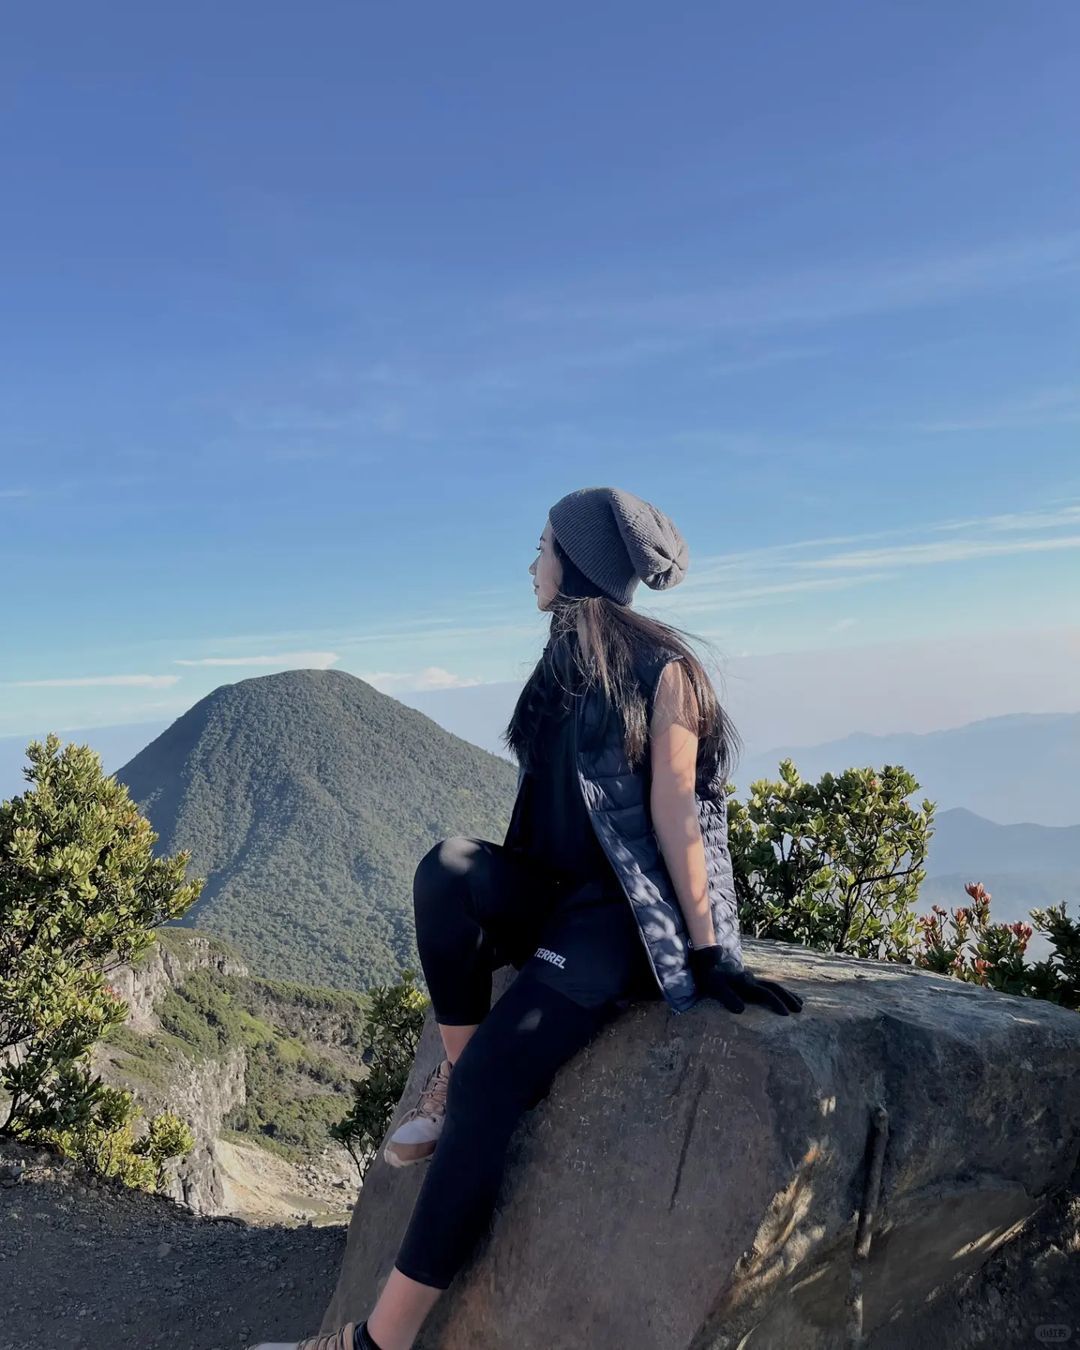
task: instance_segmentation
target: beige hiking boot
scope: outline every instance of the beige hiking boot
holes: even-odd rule
[[[407,1113],[389,1139],[384,1150],[384,1159],[392,1166],[401,1167],[425,1161],[434,1153],[445,1119],[447,1095],[452,1067],[445,1058],[428,1076],[416,1103]]]
[[[356,1323],[350,1322],[342,1328],[330,1333],[317,1334],[297,1342],[261,1342],[249,1350],[353,1350],[356,1343]]]

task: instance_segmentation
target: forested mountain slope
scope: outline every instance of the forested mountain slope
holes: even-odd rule
[[[157,853],[192,850],[188,876],[205,876],[207,885],[187,920],[230,940],[258,973],[344,989],[359,989],[394,976],[403,965],[416,962],[412,917],[412,880],[416,865],[433,844],[452,833],[502,840],[514,798],[515,766],[449,733],[425,716],[342,670],[285,671],[219,687],[179,718],[117,773],[158,833]]]

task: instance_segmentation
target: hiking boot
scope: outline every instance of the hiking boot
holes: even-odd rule
[[[262,1342],[249,1350],[355,1350],[355,1347],[362,1347],[366,1350],[378,1350],[366,1329],[366,1322],[358,1327],[354,1322],[349,1322],[343,1327],[333,1332],[313,1335],[298,1342]]]
[[[353,1350],[356,1343],[356,1324],[351,1322],[331,1333],[325,1333],[305,1338],[298,1342],[261,1342],[249,1350]]]
[[[425,1161],[433,1154],[444,1124],[448,1089],[452,1067],[445,1058],[428,1076],[416,1103],[407,1113],[388,1141],[384,1150],[384,1159],[392,1166],[401,1167]]]

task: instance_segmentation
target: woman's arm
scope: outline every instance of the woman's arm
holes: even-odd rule
[[[698,714],[696,695],[680,660],[672,660],[662,670],[650,723],[652,782],[650,799],[654,832],[674,885],[691,939],[690,967],[699,993],[720,1000],[732,1012],[741,1013],[748,1002],[760,1004],[783,1016],[801,1011],[802,999],[774,981],[758,979],[750,970],[732,971],[724,967],[724,954],[717,944],[709,903],[705,852],[698,821],[695,790]]]
[[[650,724],[650,756],[652,781],[650,796],[651,817],[659,848],[672,880],[694,948],[714,946],[716,941],[709,901],[706,857],[699,825],[695,792],[695,775],[698,746],[698,709],[693,687],[681,661],[673,660],[664,667],[660,678]]]

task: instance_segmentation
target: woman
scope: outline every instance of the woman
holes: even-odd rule
[[[463,837],[444,839],[421,860],[413,879],[417,945],[446,1054],[383,1150],[391,1166],[431,1161],[393,1268],[367,1321],[302,1341],[298,1350],[408,1350],[439,1295],[471,1253],[493,1212],[510,1135],[522,1113],[542,1099],[558,1069],[634,998],[665,998],[676,1013],[709,996],[738,1013],[752,1000],[782,1015],[801,1010],[801,999],[774,982],[755,979],[742,963],[722,791],[737,741],[698,659],[671,627],[632,611],[629,604],[639,579],[658,590],[679,584],[688,564],[687,544],[672,522],[647,502],[619,489],[595,487],[571,492],[552,507],[531,566],[539,609],[552,613],[548,643],[519,699],[503,739],[519,761],[518,793],[504,844]],[[493,1008],[490,1004],[492,970],[510,963],[519,972]]]

